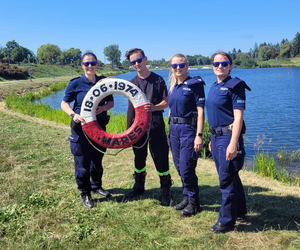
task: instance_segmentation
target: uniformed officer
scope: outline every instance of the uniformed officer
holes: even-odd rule
[[[183,200],[178,204],[173,207],[176,210],[180,210],[180,215],[186,217],[192,216],[200,212],[198,179],[195,171],[199,152],[203,146],[202,136],[204,124],[204,107],[205,103],[204,82],[200,77],[191,78],[188,73],[188,65],[187,58],[182,54],[175,54],[171,59],[171,69],[172,73],[169,94],[170,143],[174,164],[181,178],[183,189]]]
[[[211,134],[211,141],[209,146],[212,153],[213,157],[219,177],[219,187],[222,194],[222,202],[217,223],[209,229],[214,233],[224,233],[233,229],[237,220],[243,221],[247,212],[245,195],[242,183],[239,176],[239,172],[243,166],[244,162],[245,152],[243,140],[243,134],[245,130],[243,118],[246,97],[245,94],[245,89],[251,90],[244,81],[237,78],[231,78],[230,73],[232,66],[232,60],[231,56],[224,52],[218,52],[212,56],[214,74],[217,76],[217,81],[211,87],[206,102],[207,116]]]
[[[152,114],[148,141],[146,141],[148,136],[147,132],[137,143],[133,145],[134,157],[135,157],[134,162],[135,165],[134,172],[135,183],[133,188],[125,195],[130,198],[131,198],[144,193],[145,189],[146,165],[148,143],[149,141],[149,149],[157,171],[160,178],[161,194],[161,205],[167,206],[171,203],[170,188],[172,183],[169,168],[169,161],[168,159],[169,149],[167,141],[163,116],[163,110],[168,107],[168,94],[166,85],[164,79],[160,76],[148,70],[146,66],[147,58],[145,55],[143,50],[135,48],[126,52],[126,57],[132,66],[137,72],[137,76],[130,81],[131,82],[141,89],[149,101],[145,106],[145,109]],[[127,116],[127,129],[131,126],[134,120],[134,108],[131,102],[129,102]]]
[[[71,80],[66,89],[61,105],[62,110],[71,117],[71,136],[68,138],[70,142],[71,151],[74,156],[75,174],[78,189],[81,191],[81,199],[84,207],[91,208],[94,206],[94,202],[91,197],[91,192],[100,195],[100,197],[108,197],[112,194],[102,188],[102,181],[103,169],[102,165],[103,153],[94,148],[96,147],[103,152],[106,152],[105,148],[96,145],[92,146],[83,133],[80,122],[85,122],[80,113],[82,103],[86,94],[93,86],[97,82],[105,77],[95,75],[98,64],[96,55],[90,52],[86,52],[82,57],[82,66],[84,73],[82,76]],[[106,112],[114,106],[113,96],[111,95],[101,100],[96,110],[96,117],[99,124],[104,130],[108,122],[109,118]],[[74,101],[74,105],[72,109],[70,103]]]

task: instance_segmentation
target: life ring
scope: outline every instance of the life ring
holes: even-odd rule
[[[83,101],[80,114],[84,119],[86,123],[82,123],[82,127],[87,136],[94,142],[99,145],[106,148],[112,148],[116,149],[129,147],[141,139],[141,138],[147,130],[150,119],[150,113],[146,111],[144,107],[147,102],[149,102],[144,93],[135,85],[128,81],[116,78],[106,78],[96,83],[87,93]],[[96,117],[96,109],[100,101],[107,96],[112,94],[121,94],[130,100],[134,107],[135,111],[135,118],[131,127],[124,132],[117,134],[112,134],[103,130],[98,123]]]

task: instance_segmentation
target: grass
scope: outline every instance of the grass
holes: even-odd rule
[[[249,222],[245,224],[238,224],[235,231],[220,235],[212,235],[208,229],[216,222],[221,201],[216,170],[212,161],[199,159],[197,170],[200,189],[200,199],[203,211],[192,218],[180,218],[179,213],[171,208],[160,206],[159,180],[151,158],[147,160],[146,192],[143,196],[132,200],[125,200],[124,195],[133,185],[133,154],[131,149],[124,150],[116,157],[104,156],[104,185],[114,196],[110,199],[99,199],[96,195],[97,206],[89,211],[82,206],[73,174],[73,160],[67,138],[70,134],[68,126],[62,129],[52,126],[38,123],[25,116],[21,118],[17,115],[0,111],[0,187],[0,249],[168,249],[299,249],[300,218],[299,213],[300,197],[299,188],[289,186],[279,182],[260,177],[253,173],[242,170],[241,177],[245,186]],[[171,174],[174,182],[171,191],[175,204],[181,200],[181,182],[172,162],[170,153]]]

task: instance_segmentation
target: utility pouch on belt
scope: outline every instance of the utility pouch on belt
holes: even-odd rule
[[[192,124],[190,125],[195,126],[197,125],[198,113],[199,112],[195,111],[192,113]]]
[[[245,134],[246,130],[246,126],[244,120],[243,121],[243,126],[242,124],[241,134]]]

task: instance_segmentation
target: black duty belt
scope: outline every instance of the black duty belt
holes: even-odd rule
[[[188,118],[178,117],[171,116],[170,118],[170,122],[172,122],[174,124],[192,124],[192,118]]]
[[[226,126],[222,127],[209,127],[209,129],[210,133],[215,135],[216,134],[220,134],[221,131],[222,133],[223,134],[230,134],[230,135],[232,134],[232,130],[228,127],[230,126]]]

